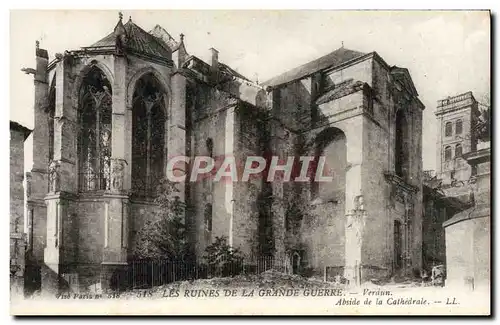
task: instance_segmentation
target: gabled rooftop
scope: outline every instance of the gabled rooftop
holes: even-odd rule
[[[324,56],[288,71],[263,83],[264,86],[274,87],[292,82],[292,81],[301,79],[317,72],[328,68],[335,67],[352,60],[366,55],[367,54],[342,47]]]
[[[396,78],[400,80],[403,86],[414,96],[418,96],[418,93],[415,87],[408,69],[396,66],[392,66],[390,69],[390,73]]]
[[[23,134],[25,140],[31,134],[32,130],[15,121],[10,120],[10,130],[19,132]]]

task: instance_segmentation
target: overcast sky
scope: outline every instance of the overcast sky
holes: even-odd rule
[[[355,12],[333,11],[170,11],[123,11],[125,22],[131,15],[134,22],[149,32],[157,23],[163,27],[177,40],[180,33],[184,33],[188,52],[203,59],[207,59],[209,47],[219,49],[219,59],[251,79],[264,81],[278,74],[319,57],[341,47],[342,41],[346,48],[363,52],[377,51],[388,64],[408,68],[424,105],[423,152],[424,169],[435,169],[436,141],[436,119],[434,114],[437,100],[471,90],[478,100],[490,93],[490,37],[489,16],[487,12],[441,12],[433,11],[411,12],[359,11]],[[55,53],[90,45],[110,33],[118,20],[118,11],[12,11],[10,25],[10,67],[11,71],[10,90],[11,103],[10,118],[33,129],[33,78],[21,72],[21,67],[35,67],[35,40],[39,40],[42,48],[48,50],[50,59],[54,58]],[[30,165],[29,140],[27,144],[26,164]]]

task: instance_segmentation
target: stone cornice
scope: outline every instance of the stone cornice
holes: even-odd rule
[[[466,159],[469,164],[472,165],[477,165],[477,164],[485,162],[490,161],[491,157],[491,149],[489,148],[484,148],[486,149],[481,149],[476,151],[472,151],[467,153],[462,156],[462,158]]]
[[[117,199],[123,199],[127,200],[129,199],[129,195],[125,191],[119,192],[121,193],[116,192],[102,191],[97,191],[93,192],[82,192],[78,194],[78,201],[92,201],[96,200]]]
[[[53,193],[49,193],[45,196],[45,200],[55,200],[60,199],[72,201],[76,201],[78,198],[78,196],[74,193],[65,191],[61,191],[59,192]]]
[[[436,116],[439,116],[453,112],[454,112],[471,108],[472,103],[463,102],[454,106],[443,109],[440,109],[437,111],[435,113]]]
[[[405,181],[400,177],[390,172],[385,172],[384,175],[385,177],[388,182],[397,186],[405,191],[409,193],[417,193],[419,189],[415,186],[410,184]]]
[[[48,170],[46,169],[36,168],[32,168],[30,172],[33,173],[47,174],[48,172]]]
[[[41,199],[31,198],[27,200],[27,204],[28,208],[35,206],[37,206],[42,207],[40,206],[46,207],[46,204],[44,199],[43,198]]]

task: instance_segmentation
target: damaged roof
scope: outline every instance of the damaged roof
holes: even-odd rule
[[[247,80],[245,81],[250,81],[250,80],[227,65],[223,63],[219,62],[219,68],[221,72],[231,76],[238,77],[236,78]]]
[[[147,32],[138,26],[130,20],[122,26],[124,26],[126,32],[127,40],[126,47],[140,53],[160,57],[167,58],[171,58],[171,51],[163,41]],[[115,47],[115,34],[113,32],[90,46],[90,48],[109,47]]]
[[[149,33],[154,36],[161,40],[165,44],[166,44],[171,51],[172,52],[176,51],[179,47],[181,43],[176,41],[164,28],[157,24]],[[181,36],[182,38],[182,33]]]
[[[361,81],[355,80],[351,78],[338,84],[333,88],[322,95],[316,100],[316,104],[322,104],[345,96],[362,89],[365,83]]]
[[[324,56],[286,72],[263,83],[262,85],[274,87],[291,82],[295,80],[301,79],[324,69],[337,66],[354,59],[367,55],[364,53],[347,49],[342,47]]]

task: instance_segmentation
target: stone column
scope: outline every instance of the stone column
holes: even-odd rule
[[[357,207],[349,212],[346,216],[346,229],[345,236],[346,242],[345,246],[346,262],[344,276],[348,280],[351,285],[359,286],[361,284],[363,275],[362,272],[362,244],[366,219],[366,212],[362,204],[362,196],[357,197]]]
[[[350,166],[346,173],[345,209],[346,213],[345,234],[345,262],[344,277],[348,279],[351,284],[360,284],[362,275],[362,251],[364,227],[367,216],[364,210],[364,205],[362,193],[362,172],[363,146],[362,123],[362,117],[358,120],[352,122],[356,125],[359,124],[359,127],[352,126],[354,128],[346,130],[347,148],[347,160]]]
[[[44,254],[44,265],[42,269],[42,288],[43,292],[53,294],[59,292],[68,290],[69,284],[64,281],[64,273],[74,273],[78,266],[74,260],[76,243],[74,241],[73,233],[72,229],[74,220],[71,216],[72,207],[71,205],[73,197],[69,194],[64,192],[51,192],[46,196],[47,208],[47,243]]]
[[[285,236],[286,232],[285,223],[285,212],[283,192],[283,180],[278,176],[282,173],[276,173],[274,178],[271,183],[272,195],[271,209],[274,247],[274,255],[276,259],[282,259],[285,255]],[[287,160],[285,147],[284,145],[285,131],[279,119],[281,111],[280,104],[280,90],[274,90],[271,95],[272,96],[271,103],[272,117],[270,127],[270,133],[271,137],[270,142],[272,156],[279,156],[278,165],[286,164]],[[269,157],[268,165],[270,164],[272,157]]]
[[[47,192],[48,184],[48,177],[47,173],[49,161],[49,115],[47,111],[48,105],[49,77],[47,72],[48,60],[48,52],[44,49],[40,49],[37,45],[36,54],[36,72],[34,78],[35,99],[34,104],[34,129],[32,133],[33,140],[32,153],[33,165],[26,183],[29,190],[27,194],[27,208],[31,217],[28,221],[31,225],[30,229],[32,241],[30,243],[32,249],[29,253],[31,262],[34,263],[33,267],[38,269],[44,261],[44,248],[46,244],[46,207],[44,199]]]
[[[412,267],[414,266],[418,267],[418,264],[413,265],[413,240],[414,228],[413,230],[414,222],[414,217],[413,213],[414,207],[414,198],[412,193],[405,194],[404,200],[405,210],[403,227],[404,229],[403,235],[404,249],[403,255],[404,271],[405,275],[410,276],[412,275]]]
[[[186,80],[184,76],[178,72],[173,75],[171,80],[172,86],[172,92],[171,107],[168,108],[167,124],[166,130],[167,134],[167,161],[174,157],[186,155],[186,131],[185,127],[186,113]],[[178,196],[183,203],[185,199],[185,184],[181,182],[176,185],[179,190]],[[174,173],[179,172],[185,173],[186,172],[184,164],[179,164],[174,167]]]
[[[234,226],[235,223],[234,218],[234,204],[235,200],[234,185],[234,180],[226,180],[223,185],[225,188],[225,196],[224,203],[226,215],[228,216],[228,244],[231,246],[235,245],[234,242],[234,235],[235,231]],[[225,158],[230,157],[234,158],[235,154],[234,149],[235,151],[235,106],[232,106],[226,110],[225,122],[224,151]]]
[[[285,209],[283,181],[280,176],[283,173],[276,173],[274,179],[271,183],[272,193],[272,205],[271,209],[272,213],[272,220],[274,243],[274,252],[275,258],[279,259],[284,257],[286,248],[285,243],[286,228],[285,225]],[[287,158],[283,149],[282,139],[282,135],[284,132],[283,127],[278,123],[273,123],[271,134],[272,139],[271,142],[273,154],[279,157],[279,165],[286,163]]]
[[[76,131],[77,110],[73,105],[71,97],[73,85],[73,72],[70,58],[65,57],[56,65],[56,91],[54,125],[54,156],[49,165],[48,178],[49,192],[45,198],[47,209],[47,222],[46,226],[47,242],[44,254],[45,266],[42,271],[42,291],[55,291],[66,290],[67,283],[62,279],[63,273],[73,272],[78,267],[75,252],[77,238],[73,237],[73,221],[71,217],[72,206],[76,191]]]
[[[125,56],[116,55],[114,59],[114,82],[112,88],[112,113],[111,186],[104,196],[104,243],[101,270],[101,287],[103,291],[120,289],[126,286],[126,279],[128,232],[128,221],[129,215],[128,202],[129,198],[127,193],[129,184],[125,184],[126,175],[130,175],[131,167],[128,160],[131,144],[126,141],[132,138],[127,135],[131,132],[131,123],[127,120],[129,116],[126,103],[127,93],[126,83],[127,63]]]

